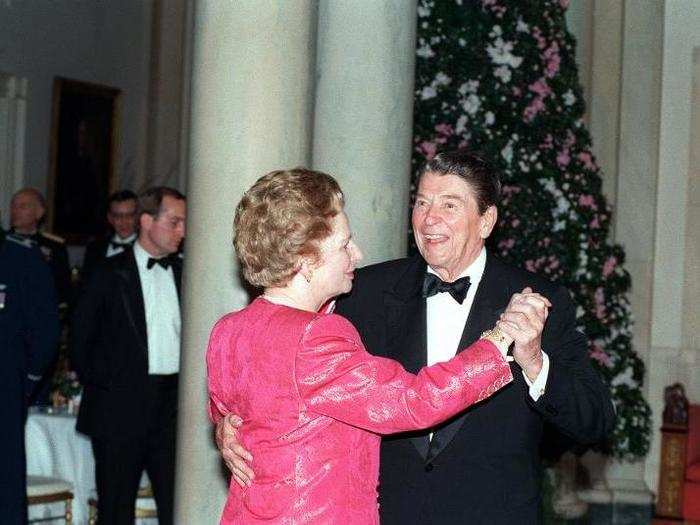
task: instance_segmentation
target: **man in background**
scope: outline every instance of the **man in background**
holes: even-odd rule
[[[181,323],[179,298],[182,262],[176,255],[185,233],[186,202],[184,196],[172,188],[154,187],[140,195],[138,213],[139,233],[134,245],[107,259],[95,269],[76,305],[71,330],[70,356],[84,388],[76,429],[91,437],[95,460],[99,524],[104,525],[133,525],[135,502],[142,471],[146,470],[152,485],[160,525],[171,525],[173,521],[176,422]]]
[[[37,248],[31,241],[12,235],[7,235],[0,229],[0,359],[2,363],[0,367],[0,417],[3,427],[0,437],[0,509],[3,525],[23,525],[26,521],[26,471],[24,430],[27,403],[29,398],[54,356],[59,332],[58,313],[53,284],[49,268],[43,260]]]
[[[39,230],[46,214],[46,202],[44,197],[36,188],[23,188],[14,194],[11,201],[11,233],[24,239],[29,239],[37,245],[47,263],[49,264],[55,285],[59,306],[65,307],[69,304],[71,297],[71,277],[67,250],[64,239],[56,235]]]
[[[123,252],[126,247],[132,246],[137,236],[137,195],[130,190],[121,190],[110,195],[108,202],[107,220],[112,230],[110,234],[87,245],[82,267],[82,279],[85,283],[92,272],[106,259]]]

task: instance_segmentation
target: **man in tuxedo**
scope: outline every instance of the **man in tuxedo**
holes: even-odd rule
[[[108,200],[107,220],[112,230],[108,236],[95,240],[87,245],[82,267],[82,278],[85,283],[92,271],[106,259],[123,252],[125,248],[132,246],[137,236],[137,196],[131,190],[121,190],[111,194]]]
[[[439,154],[423,166],[411,219],[419,255],[369,266],[357,272],[352,292],[338,303],[336,311],[352,321],[370,352],[397,360],[414,373],[423,366],[445,360],[473,342],[500,317],[512,295],[527,286],[547,297],[552,304],[539,347],[513,348],[513,382],[487,400],[433,429],[382,438],[379,496],[382,525],[455,524],[521,525],[540,523],[540,446],[545,423],[580,443],[600,442],[614,427],[614,413],[608,390],[590,365],[585,336],[575,328],[575,308],[567,290],[536,275],[505,264],[487,251],[484,245],[496,222],[500,184],[497,173],[481,158],[465,150]],[[217,441],[236,481],[244,485],[254,474],[244,459],[251,457],[238,444],[235,428],[241,421],[230,415],[217,428]]]
[[[173,508],[177,390],[180,350],[180,315],[179,294],[181,278],[181,260],[175,256],[185,233],[186,202],[184,196],[176,190],[163,186],[148,190],[139,197],[139,234],[134,246],[108,259],[95,270],[76,306],[72,326],[71,358],[85,387],[76,428],[91,437],[96,467],[96,481],[98,497],[98,519],[100,524],[133,525],[135,501],[141,475],[145,468],[151,482],[161,525],[173,524]]]

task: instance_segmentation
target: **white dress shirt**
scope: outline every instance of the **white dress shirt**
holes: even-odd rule
[[[464,302],[460,304],[447,292],[439,293],[427,298],[427,364],[430,365],[448,360],[455,356],[479,285],[485,269],[486,261],[486,248],[483,249],[475,260],[458,278],[469,276],[471,283]],[[530,381],[523,372],[525,380],[529,387],[529,393],[533,400],[537,401],[544,393],[549,369],[549,358],[543,351],[543,364],[542,369],[534,382]],[[427,272],[437,274],[429,266]]]
[[[179,372],[181,323],[179,299],[177,293],[172,267],[164,268],[157,264],[148,270],[147,265],[150,256],[137,241],[133,248],[140,279],[144,302],[147,333],[148,355],[148,374],[173,374]]]
[[[121,245],[129,245],[133,244],[137,236],[136,232],[126,238],[121,238],[115,233],[108,244],[106,252],[104,257],[108,258],[123,252],[126,246],[121,246],[113,247],[111,243],[117,243]]]

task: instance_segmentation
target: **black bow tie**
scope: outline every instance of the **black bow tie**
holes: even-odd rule
[[[110,241],[110,247],[113,249],[125,248],[129,246],[133,243],[127,242]]]
[[[444,282],[436,275],[432,273],[426,273],[423,284],[423,296],[427,298],[442,292],[447,292],[460,304],[464,303],[470,284],[470,280],[469,276],[463,277],[453,282]]]
[[[155,258],[149,257],[147,264],[147,269],[152,269],[154,265],[158,264],[163,268],[167,270],[170,265],[171,267],[172,261],[169,257]]]

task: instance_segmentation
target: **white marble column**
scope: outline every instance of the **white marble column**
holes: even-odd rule
[[[406,251],[411,149],[415,43],[416,3],[412,0],[335,0],[321,3],[319,13],[316,75],[317,79],[312,163],[314,168],[329,172],[338,179],[346,195],[347,209],[355,236],[365,253],[364,264],[404,256]]]
[[[312,0],[291,2],[199,0],[194,15],[194,34],[191,135],[189,158],[187,235],[183,303],[183,340],[181,365],[176,486],[176,522],[180,524],[218,523],[225,497],[225,479],[212,437],[212,427],[206,416],[207,405],[205,355],[207,340],[212,325],[222,314],[245,305],[248,297],[238,277],[232,247],[232,224],[234,209],[244,191],[262,174],[272,169],[309,163],[313,93],[313,64],[317,5]]]

